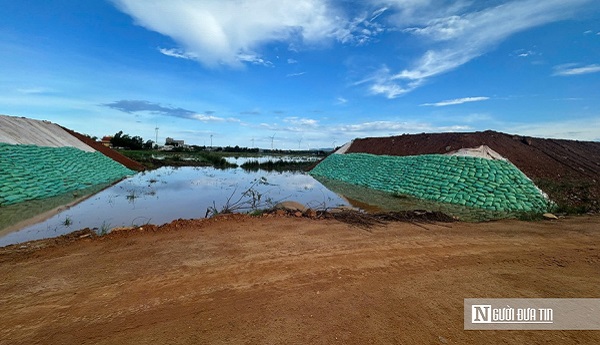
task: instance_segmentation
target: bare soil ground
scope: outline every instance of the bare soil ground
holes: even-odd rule
[[[85,231],[59,238],[0,248],[0,344],[499,344],[600,344],[600,331],[463,331],[463,299],[480,297],[497,298],[553,298],[600,297],[600,217],[587,216],[543,222],[502,221],[486,223],[391,223],[375,226],[367,230],[331,219],[323,220],[272,216],[259,218],[240,215],[230,215],[205,220],[177,221],[164,226],[114,232],[107,236],[96,237]]]
[[[408,135],[380,138],[356,139],[346,153],[358,152],[402,156],[428,154],[442,154],[462,148],[469,148],[486,145],[508,159],[544,190],[554,200],[565,208],[576,208],[580,211],[600,212],[600,142],[590,142],[526,137],[491,131],[467,133],[443,133]]]

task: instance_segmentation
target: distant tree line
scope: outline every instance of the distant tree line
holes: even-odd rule
[[[134,136],[132,137],[128,134],[123,134],[123,131],[118,131],[112,138],[110,142],[113,147],[123,148],[133,150],[147,150],[152,149],[153,145],[153,141],[148,139],[145,143],[142,137],[138,136]]]

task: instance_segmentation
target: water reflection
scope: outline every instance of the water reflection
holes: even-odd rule
[[[159,169],[138,174],[102,191],[77,205],[45,221],[6,235],[0,239],[0,246],[31,240],[57,236],[87,227],[99,229],[126,226],[142,225],[147,223],[162,224],[177,219],[201,218],[205,216],[207,209],[214,205],[219,209],[233,195],[234,201],[258,179],[265,177],[268,184],[257,184],[254,188],[273,203],[285,200],[294,200],[312,207],[332,207],[348,204],[345,200],[329,190],[309,175],[299,172],[247,172],[241,169],[222,170],[206,167],[164,167]]]
[[[288,156],[271,156],[249,157],[224,157],[228,163],[236,164],[240,166],[246,163],[255,161],[259,163],[265,163],[271,161],[275,162],[280,160],[288,162],[293,162],[297,163],[302,162],[310,163],[311,162],[315,162],[323,158],[322,156],[295,156],[292,155]]]

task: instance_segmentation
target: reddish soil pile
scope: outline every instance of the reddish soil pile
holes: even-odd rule
[[[81,134],[64,127],[61,127],[75,137],[91,147],[96,150],[100,152],[106,156],[118,162],[128,168],[133,170],[140,171],[145,170],[145,167],[141,164],[119,153],[104,145],[93,140]]]
[[[576,208],[580,211],[599,211],[600,188],[599,184],[600,172],[600,142],[588,142],[526,137],[491,131],[468,133],[443,133],[408,135],[380,138],[367,138],[355,140],[347,153],[366,153],[404,156],[426,154],[441,154],[463,148],[470,148],[486,145],[508,159],[529,177],[562,206],[569,208]]]

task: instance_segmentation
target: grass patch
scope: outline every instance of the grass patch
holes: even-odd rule
[[[198,152],[190,151],[179,152],[157,151],[145,151],[123,150],[119,150],[120,153],[140,163],[149,169],[154,169],[166,166],[210,166],[223,169],[226,168],[236,168],[237,164],[228,163],[226,159],[221,155],[216,153],[203,151]]]
[[[517,214],[516,215],[516,219],[523,221],[540,221],[544,219],[543,214],[536,212],[521,212]]]
[[[544,179],[538,179],[534,183],[540,188],[556,203],[556,207],[551,211],[556,213],[576,215],[592,212],[600,212],[600,189],[597,183],[587,180],[566,180],[556,181]]]
[[[73,223],[72,219],[70,218],[72,217],[67,216],[66,217],[62,224],[66,227],[70,227]]]
[[[101,226],[99,230],[98,229],[98,234],[101,236],[108,234],[111,228],[110,223],[108,223],[105,221],[104,221]]]

